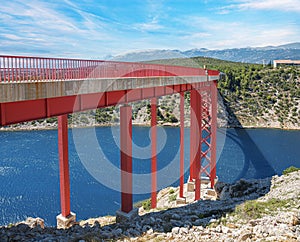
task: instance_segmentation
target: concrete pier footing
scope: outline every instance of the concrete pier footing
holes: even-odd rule
[[[134,208],[128,213],[123,212],[120,210],[119,209],[116,213],[116,222],[122,222],[129,221],[137,217],[138,215],[138,208]]]
[[[195,190],[195,180],[190,178],[191,177],[188,177],[187,186],[187,192],[194,192]]]
[[[76,214],[71,212],[70,211],[70,215],[66,217],[65,217],[61,214],[60,214],[56,217],[57,221],[57,228],[60,229],[66,229],[70,227],[75,223],[76,219]]]
[[[185,197],[181,197],[177,196],[176,200],[176,204],[178,205],[182,204],[186,204],[186,198]]]
[[[187,186],[187,192],[194,192],[195,188],[195,182],[194,180],[190,180],[190,176],[188,179]],[[201,184],[205,184],[206,185],[210,183],[211,182],[209,178],[210,177],[201,177]],[[214,181],[214,183],[215,185],[218,181],[218,176],[217,176]]]

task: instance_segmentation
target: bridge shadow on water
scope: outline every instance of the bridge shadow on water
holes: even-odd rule
[[[230,134],[229,137],[233,140],[237,139],[241,141],[240,145],[242,149],[244,156],[244,163],[243,168],[240,173],[237,177],[236,180],[238,180],[242,178],[247,178],[252,177],[256,179],[260,178],[264,178],[273,176],[276,173],[274,169],[270,164],[263,154],[260,149],[257,145],[252,139],[245,129],[241,128],[235,128],[236,135],[234,138],[234,134]],[[243,139],[239,139],[239,137],[243,137]]]
[[[244,164],[240,174],[236,177],[236,181],[242,178],[256,178],[254,179],[270,177],[276,174],[275,170],[270,163],[266,158],[262,152],[260,148],[253,140],[246,129],[242,125],[237,117],[228,105],[225,105],[227,113],[232,117],[236,124],[234,126],[239,128],[234,128],[235,134],[227,132],[226,136],[236,143],[241,149],[244,155]],[[225,99],[221,96],[223,101]]]

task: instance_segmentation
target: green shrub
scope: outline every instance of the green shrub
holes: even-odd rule
[[[178,119],[172,114],[170,114],[168,118],[168,122],[174,123],[178,122]]]
[[[174,189],[170,189],[169,192],[169,194],[174,194],[175,193]]]
[[[274,198],[267,201],[261,201],[253,200],[247,201],[242,204],[238,205],[235,210],[235,213],[244,218],[253,219],[261,218],[263,216],[261,215],[270,214],[278,209],[285,207],[289,204],[290,200],[284,200],[274,199]]]
[[[169,195],[169,202],[176,201],[177,195],[175,194],[171,194],[173,195]]]
[[[151,198],[148,199],[136,202],[133,206],[137,208],[143,207],[145,211],[146,209],[147,211],[151,209]]]
[[[55,117],[50,117],[52,118],[47,118],[46,121],[48,123],[52,123],[50,124],[57,122],[57,118]]]
[[[144,210],[150,210],[151,208],[151,199],[148,199],[142,202],[142,207],[143,205]]]
[[[89,120],[87,116],[80,116],[80,122],[84,124],[88,124],[89,122]]]
[[[282,172],[283,175],[286,175],[292,172],[294,172],[300,170],[300,168],[297,168],[293,166],[292,166],[290,167],[289,167]]]

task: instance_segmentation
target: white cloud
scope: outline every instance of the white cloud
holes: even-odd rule
[[[14,40],[22,40],[22,38],[14,34],[8,34],[2,33],[1,36],[7,39]]]
[[[142,23],[136,24],[134,26],[137,30],[144,31],[153,31],[158,30],[163,28],[163,26],[159,24],[157,20],[155,18],[150,21],[146,23]]]
[[[185,40],[194,39],[207,38],[212,36],[212,34],[211,33],[203,32],[195,32],[197,33],[192,33],[188,35],[183,36],[182,39],[187,39]]]
[[[68,6],[64,5],[65,9],[61,9],[63,3],[54,1],[49,3],[42,1],[31,0],[33,1],[9,1],[0,9],[1,31],[0,36],[2,36],[6,42],[6,46],[2,46],[0,50],[3,53],[10,49],[19,54],[30,54],[29,52],[33,50],[40,51],[41,53],[45,51],[50,53],[54,56],[64,56],[73,53],[78,55],[92,55],[99,47],[99,41],[106,41],[112,39],[112,33],[111,28],[104,23],[101,18],[92,14],[82,11],[73,4],[69,10],[73,14],[67,15],[64,11]]]
[[[251,9],[260,10],[276,10],[281,11],[296,12],[300,12],[300,4],[299,0],[263,0],[265,1],[259,0],[238,0],[233,2],[235,2],[236,3],[221,8],[221,14],[223,10],[224,11],[226,12],[226,11],[238,9],[239,10],[247,10]]]
[[[75,31],[79,29],[72,23],[71,19],[69,19],[62,14],[52,8],[51,5],[42,2],[32,1],[25,2],[21,2],[15,1],[17,2],[8,2],[0,11],[4,12],[9,15],[13,18],[13,23],[19,23],[23,25],[30,25],[38,27],[42,30],[42,28],[48,29],[51,28],[55,29],[58,31]]]
[[[227,9],[223,8],[221,9],[216,13],[223,15],[228,14],[231,12]]]
[[[151,31],[155,31],[163,29],[164,27],[160,22],[161,18],[163,18],[166,14],[166,8],[164,5],[164,1],[151,0],[147,0],[145,10],[146,8],[146,21],[142,23],[138,23],[133,25],[133,27],[137,30],[144,32]]]
[[[287,26],[283,23],[282,25],[262,24],[258,24],[239,22],[228,22],[201,17],[191,17],[186,19],[186,24],[192,24],[192,31],[187,31],[185,35],[180,38],[185,40],[187,45],[193,48],[223,49],[230,48],[238,48],[250,46],[254,47],[258,46],[275,45],[284,44],[290,42],[298,42],[300,31],[298,27],[294,25]]]

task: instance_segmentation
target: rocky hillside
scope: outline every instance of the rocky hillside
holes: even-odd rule
[[[158,196],[160,204],[164,205],[158,209],[146,211],[140,208],[140,216],[130,221],[119,223],[115,223],[115,217],[109,216],[82,221],[67,230],[60,230],[50,227],[45,227],[41,218],[34,219],[30,218],[16,225],[11,225],[0,228],[0,241],[104,241],[225,241],[300,241],[300,171],[295,171],[281,176],[257,180],[241,180],[234,184],[216,183],[217,198],[208,197],[209,200],[203,200],[186,205],[174,205],[179,188],[167,188],[161,191]],[[144,206],[147,206],[147,202],[143,202]]]
[[[219,124],[224,124],[224,117],[228,123],[228,127],[268,127],[277,128],[296,129],[300,129],[300,67],[286,67],[274,69],[269,65],[266,66],[260,65],[240,63],[223,61],[209,58],[197,57],[196,58],[164,60],[153,61],[156,63],[191,66],[196,67],[203,67],[204,65],[209,69],[217,69],[224,73],[219,83],[219,104],[221,104],[219,108]],[[224,103],[224,108],[223,113],[221,108]]]
[[[220,83],[220,92],[223,98],[231,125],[240,123],[244,127],[252,126],[255,127],[271,127],[293,129],[300,129],[300,69],[290,67],[278,69],[248,67],[234,70],[225,69],[226,77]]]

